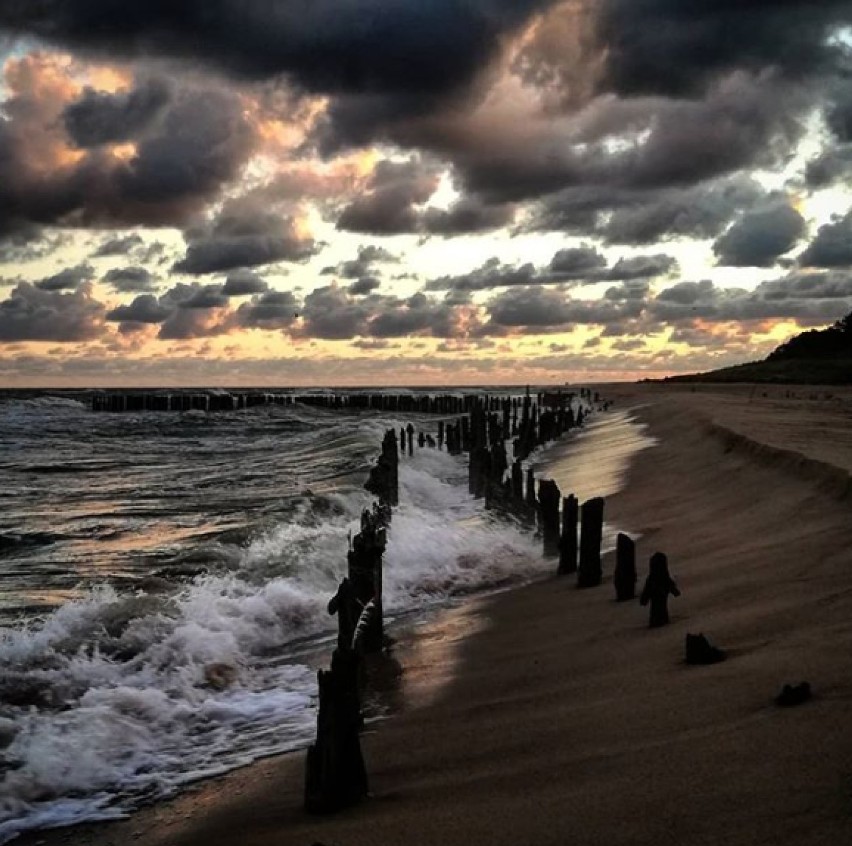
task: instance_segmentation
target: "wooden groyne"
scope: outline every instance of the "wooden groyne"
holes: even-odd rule
[[[532,426],[538,426],[538,409],[563,409],[569,406],[573,392],[542,392],[522,398],[516,396],[425,392],[409,393],[317,392],[282,391],[160,390],[156,391],[98,391],[91,395],[91,411],[118,413],[203,411],[208,412],[236,411],[253,407],[302,405],[332,410],[368,410],[398,413],[449,415],[470,415],[476,410],[499,415],[505,432],[509,429],[510,421],[526,444]],[[544,420],[545,431],[552,418]]]
[[[574,403],[575,394],[531,394],[528,388],[522,397],[477,395],[424,396],[373,394],[310,396],[329,408],[364,408],[399,411],[401,405],[420,413],[439,413],[450,419],[438,421],[437,438],[414,427],[412,423],[385,432],[379,454],[364,486],[377,500],[361,514],[360,531],[350,540],[346,574],[328,605],[328,613],[338,615],[338,638],[329,669],[318,672],[319,704],[316,739],[307,752],[305,783],[305,809],[313,813],[329,813],[359,801],[368,795],[368,778],[360,744],[363,661],[384,652],[388,644],[383,625],[383,558],[395,508],[399,502],[399,462],[416,449],[446,449],[451,455],[467,454],[469,493],[484,500],[486,507],[515,517],[541,532],[544,556],[558,558],[558,575],[576,574],[578,587],[594,587],[602,582],[601,553],[604,499],[595,497],[580,505],[574,494],[563,498],[554,480],[536,480],[532,469],[521,464],[537,448],[583,425],[586,412],[600,398],[581,389],[579,405]],[[619,535],[618,598],[632,598],[636,578],[632,540]],[[507,444],[511,444],[512,460],[510,465]]]

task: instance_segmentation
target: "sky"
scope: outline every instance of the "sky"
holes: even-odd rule
[[[756,360],[800,330],[828,325],[852,310],[852,0],[109,0],[4,0],[0,5],[0,387],[549,384],[652,378]]]

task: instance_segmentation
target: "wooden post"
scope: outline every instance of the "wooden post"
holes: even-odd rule
[[[523,505],[523,474],[522,465],[520,460],[514,460],[511,471],[511,479],[512,497],[515,507],[518,508]]]
[[[579,507],[577,497],[572,494],[563,499],[562,520],[562,532],[560,540],[560,559],[557,573],[560,575],[572,574],[577,571],[577,531]]]
[[[537,509],[538,502],[535,490],[535,480],[533,468],[528,468],[526,475],[526,505],[535,512]]]
[[[619,533],[617,537],[616,552],[616,563],[613,578],[617,601],[621,602],[630,600],[634,598],[637,578],[635,554],[635,543],[627,534]]]
[[[380,503],[395,507],[398,503],[398,472],[399,456],[395,431],[387,429],[382,444],[382,451],[375,465],[371,470],[367,481],[364,487],[379,498]],[[409,435],[409,448],[411,445],[411,440]]]
[[[348,577],[357,600],[362,608],[372,601],[376,607],[376,612],[371,618],[369,630],[362,634],[361,643],[364,652],[380,652],[383,646],[382,593],[382,556],[386,546],[386,516],[379,507],[371,511],[365,509],[362,513],[361,522],[361,531],[353,538],[352,549],[347,553],[348,565]]]
[[[368,794],[368,781],[360,744],[359,732],[361,720],[357,678],[358,670],[358,657],[352,650],[334,649],[330,671],[318,671],[319,702],[316,742],[309,747],[306,762],[305,795],[305,809],[311,813],[330,813],[362,800]]]
[[[554,557],[558,555],[560,534],[559,525],[559,509],[561,494],[558,486],[554,480],[540,480],[539,485],[539,514],[543,537],[543,553],[545,557]]]
[[[581,515],[580,555],[577,586],[581,588],[593,587],[600,585],[602,579],[601,558],[601,548],[604,504],[603,498],[595,497],[582,504]]]

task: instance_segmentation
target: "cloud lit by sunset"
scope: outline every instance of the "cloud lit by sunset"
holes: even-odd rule
[[[698,11],[679,1],[573,0],[304,3],[221,0],[160,4],[49,0],[0,6],[0,384],[7,386],[477,384],[629,379],[709,369],[760,357],[801,328],[827,325],[852,310],[852,104],[845,75],[851,7],[845,3],[703,3]]]

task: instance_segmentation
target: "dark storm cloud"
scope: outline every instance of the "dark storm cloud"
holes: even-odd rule
[[[4,237],[0,233],[0,264],[5,263],[15,264],[37,260],[50,255],[70,243],[72,235],[59,231],[53,231],[49,232],[34,226],[26,226],[17,231],[8,234]]]
[[[805,222],[802,216],[784,200],[779,200],[770,205],[747,212],[716,241],[712,247],[720,265],[766,267],[773,265],[778,258],[792,249],[805,231]]]
[[[550,264],[550,270],[555,274],[561,275],[565,278],[582,278],[600,271],[606,266],[607,262],[605,257],[594,247],[584,245],[580,247],[568,248],[558,251],[553,257]]]
[[[825,188],[841,180],[847,179],[852,171],[852,144],[843,144],[826,150],[807,163],[805,173],[805,182],[808,187],[814,189]]]
[[[124,293],[149,292],[155,290],[157,286],[157,281],[147,268],[136,266],[131,266],[120,268],[114,268],[108,271],[103,278],[104,282],[111,285],[116,291]]]
[[[815,238],[798,259],[800,265],[804,267],[821,267],[828,268],[852,266],[852,211],[843,217],[820,227]]]
[[[236,320],[239,325],[246,328],[257,328],[269,331],[286,329],[296,320],[299,310],[299,305],[291,292],[267,291],[254,298],[251,302],[241,305],[236,314]]]
[[[525,228],[532,231],[592,232],[612,244],[646,245],[672,238],[686,237],[703,239],[717,236],[742,209],[750,207],[765,198],[765,192],[753,179],[743,176],[721,178],[686,188],[668,188],[643,191],[632,189],[587,186],[563,190],[548,197],[538,204]]]
[[[74,290],[83,282],[89,280],[93,277],[93,268],[89,265],[84,263],[70,268],[66,268],[59,272],[53,275],[36,282],[34,286],[43,291],[57,291]]]
[[[615,244],[650,244],[670,238],[686,237],[703,239],[718,235],[739,210],[755,201],[764,194],[757,184],[746,178],[732,178],[698,185],[691,188],[650,192],[641,198],[637,196],[612,209],[611,215],[600,225],[599,230],[607,242]]]
[[[0,120],[0,235],[38,224],[95,227],[101,225],[183,225],[236,177],[254,150],[256,137],[239,97],[225,89],[211,85],[185,87],[176,92],[158,120],[137,138],[132,156],[120,160],[95,148],[69,163],[62,158],[61,102],[39,85],[39,56],[26,56],[28,75],[23,73],[3,105],[7,117]]]
[[[398,257],[384,248],[376,245],[359,246],[356,258],[343,262],[336,266],[326,267],[321,271],[321,275],[332,275],[336,274],[346,279],[358,279],[375,272],[375,265],[383,263],[395,263],[399,261]]]
[[[75,145],[81,148],[88,148],[100,145],[133,140],[163,111],[171,96],[171,89],[164,80],[146,80],[127,92],[113,93],[100,92],[87,87],[80,98],[66,107],[63,114],[65,128]]]
[[[189,296],[178,295],[181,297],[177,300],[179,308],[190,309],[214,309],[227,307],[229,303],[229,298],[223,292],[223,287],[219,285],[206,285],[195,288]],[[173,292],[177,289],[172,289]]]
[[[92,340],[102,335],[105,310],[103,305],[92,297],[90,286],[84,285],[72,292],[42,290],[27,282],[21,282],[13,290],[8,298],[0,302],[0,342],[30,341],[79,342]]]
[[[504,327],[533,329],[537,331],[556,328],[567,329],[576,324],[608,324],[639,316],[643,308],[643,302],[603,300],[588,301],[571,299],[565,292],[536,286],[508,290],[492,298],[487,304],[490,317],[488,326],[495,325]]]
[[[443,93],[471,79],[498,47],[502,38],[548,4],[542,0],[436,0],[427,4],[411,0],[389,3],[382,0],[283,2],[270,3],[266,0],[188,0],[178,3],[117,4],[112,0],[40,0],[34,3],[20,1],[0,6],[0,29],[106,53],[133,56],[162,55],[198,59],[255,78],[289,74],[299,84],[312,91],[331,92],[345,90],[389,92]]]
[[[380,309],[370,322],[369,332],[372,337],[384,338],[401,337],[413,334],[427,334],[437,337],[454,337],[461,333],[456,324],[456,312],[454,307],[443,302],[437,302],[422,293],[418,293],[403,301],[386,298],[381,304]]]
[[[677,263],[672,257],[661,254],[621,258],[611,267],[607,267],[606,259],[596,248],[587,245],[559,250],[553,257],[548,267],[537,268],[529,262],[519,266],[505,264],[495,257],[488,260],[481,266],[466,274],[440,277],[427,282],[423,288],[428,291],[448,291],[463,294],[503,287],[512,287],[566,283],[592,284],[597,282],[616,281],[657,277],[669,274],[677,268]]]
[[[316,251],[312,238],[300,234],[293,218],[263,209],[252,202],[232,201],[224,206],[215,218],[184,233],[188,244],[186,256],[174,265],[174,271],[192,274],[204,274],[244,267],[254,267],[278,261],[304,261]]]
[[[657,277],[674,273],[678,268],[678,263],[673,257],[663,254],[643,255],[619,259],[605,274],[608,281],[632,280]]]
[[[197,198],[209,198],[234,178],[250,154],[255,140],[253,131],[247,122],[240,98],[223,89],[197,90],[185,89],[178,94],[158,124],[157,130],[140,141],[135,155],[120,174],[119,184],[127,201],[142,204],[169,205]]]
[[[228,275],[224,286],[221,293],[227,297],[232,297],[261,294],[267,291],[268,287],[268,283],[254,272],[245,269],[241,269],[233,272]]]
[[[300,334],[306,337],[329,339],[349,339],[357,336],[383,338],[402,337],[410,335],[426,335],[434,337],[459,337],[479,330],[479,323],[468,311],[466,305],[446,300],[438,301],[420,292],[408,298],[375,294],[357,297],[349,290],[334,286],[317,289],[306,296],[300,315],[303,321]]]
[[[603,296],[607,299],[615,302],[627,300],[644,301],[648,298],[650,287],[649,282],[643,279],[634,279],[622,282],[620,285],[608,288]]]
[[[374,277],[366,276],[358,279],[350,284],[346,290],[351,294],[357,296],[363,296],[371,293],[379,288],[381,284],[380,280]]]
[[[428,291],[437,291],[446,290],[460,293],[480,291],[505,286],[527,285],[536,281],[538,270],[530,263],[519,266],[505,264],[495,257],[485,262],[482,266],[466,274],[455,276],[445,276],[428,281],[424,287]]]
[[[419,228],[420,214],[416,207],[425,203],[437,189],[439,182],[439,175],[436,168],[425,164],[415,157],[405,162],[382,161],[375,166],[364,192],[346,207],[337,220],[337,228],[341,230],[383,235],[417,232]]]
[[[107,321],[127,323],[158,324],[162,323],[174,313],[174,305],[163,305],[153,294],[142,294],[134,299],[130,304],[118,306],[110,311],[106,316]]]
[[[510,204],[489,205],[477,197],[462,197],[447,209],[426,209],[422,214],[419,225],[422,232],[430,234],[450,236],[490,231],[510,225],[514,219],[516,210],[514,205]]]
[[[599,37],[607,49],[603,86],[623,94],[662,93],[678,96],[699,94],[714,79],[734,69],[760,70],[774,66],[794,78],[825,70],[842,59],[842,47],[830,41],[833,28],[852,21],[852,9],[846,0],[737,0],[703,0],[699,3],[685,3],[680,0],[601,0],[598,25]]]
[[[144,244],[143,239],[139,235],[134,233],[129,235],[110,238],[105,241],[92,253],[92,257],[99,257],[121,255],[127,255]]]
[[[648,317],[674,325],[699,319],[706,322],[755,321],[774,319],[794,319],[802,323],[818,324],[832,322],[852,309],[852,278],[847,274],[811,274],[793,273],[787,277],[762,283],[753,291],[736,288],[723,288],[707,280],[696,282],[683,282],[661,292],[647,306]]]
[[[797,272],[781,279],[762,282],[754,294],[768,301],[804,299],[810,300],[852,298],[852,273],[845,271],[832,271],[830,272],[806,273]]]
[[[326,286],[314,290],[305,297],[302,313],[304,334],[309,337],[329,339],[346,339],[367,334],[368,320],[372,313],[371,305],[364,299],[355,299],[344,290],[335,286]]]

